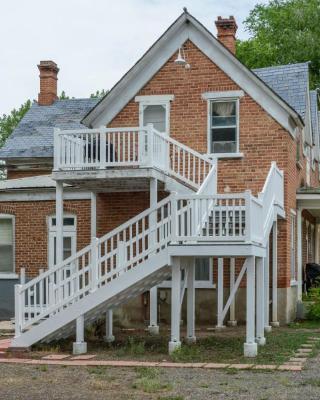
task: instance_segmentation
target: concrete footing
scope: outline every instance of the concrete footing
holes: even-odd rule
[[[264,337],[260,337],[262,338],[256,338],[256,341],[258,345],[263,346],[266,344],[266,338]]]
[[[148,331],[150,334],[151,335],[158,335],[159,333],[159,326],[155,325],[151,325],[149,326],[148,327]]]
[[[237,325],[237,321],[235,320],[229,320],[231,321],[227,321],[227,326],[232,327],[236,327]]]
[[[190,337],[186,337],[186,339],[185,339],[188,344],[192,344],[196,343],[196,339],[197,340],[195,336],[188,336]]]
[[[257,343],[244,343],[244,356],[247,357],[256,357],[258,353],[258,347]]]
[[[181,348],[181,341],[170,341],[169,344],[169,354],[171,354],[178,349]]]
[[[280,325],[281,324],[277,321],[273,321],[271,322],[270,323],[271,327],[279,327]]]
[[[73,353],[74,355],[78,355],[87,353],[87,343],[85,342],[74,342],[73,345]]]
[[[265,332],[268,333],[272,331],[272,326],[268,325],[269,326],[265,326],[264,329]]]
[[[109,343],[111,343],[115,341],[115,336],[111,335],[107,336],[103,336],[103,338],[104,342]]]

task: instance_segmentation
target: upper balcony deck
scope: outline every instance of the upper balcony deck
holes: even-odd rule
[[[54,163],[53,178],[78,185],[83,184],[90,186],[94,181],[99,180],[99,185],[117,181],[117,186],[125,186],[130,189],[130,182],[136,187],[148,187],[149,178],[154,177],[164,183],[169,175],[194,190],[198,190],[214,164],[212,160],[169,137],[155,130],[151,124],[146,127],[110,128],[102,127],[98,129],[64,130],[55,129],[54,142]]]

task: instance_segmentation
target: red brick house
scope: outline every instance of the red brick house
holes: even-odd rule
[[[15,306],[16,335],[13,347],[27,347],[38,341],[68,336],[76,331],[75,352],[85,352],[83,326],[106,314],[106,340],[112,340],[112,314],[114,310],[122,324],[148,321],[150,333],[157,333],[159,322],[171,322],[170,352],[180,345],[180,318],[187,321],[187,341],[195,340],[194,321],[223,327],[226,320],[232,325],[246,320],[247,334],[244,351],[249,357],[257,354],[257,344],[265,344],[264,331],[294,318],[302,293],[303,269],[307,262],[319,261],[319,137],[317,93],[309,90],[308,63],[272,67],[251,71],[238,61],[234,54],[237,25],[233,17],[216,20],[217,39],[186,10],[101,101],[94,99],[57,100],[58,66],[52,61],[40,61],[40,96],[0,151],[0,157],[6,162],[7,180],[0,182],[0,268],[1,318],[11,317]]]

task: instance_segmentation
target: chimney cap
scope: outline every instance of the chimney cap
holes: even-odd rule
[[[223,18],[222,16],[218,16],[217,20],[215,22],[217,28],[220,29],[231,31],[235,34],[237,30],[238,26],[234,17],[232,15],[228,17],[230,18]]]
[[[56,72],[57,74],[59,71],[59,69],[57,65],[54,61],[50,60],[42,60],[38,65],[39,70],[44,69],[52,70]]]

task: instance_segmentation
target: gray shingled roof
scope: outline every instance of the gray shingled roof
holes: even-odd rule
[[[254,69],[253,72],[271,88],[297,112],[298,112],[303,119],[306,111],[306,99],[308,86],[309,74],[308,62],[303,63],[291,64],[286,65]]]
[[[86,128],[80,122],[89,110],[97,103],[99,99],[93,99],[78,99],[58,100],[49,106],[40,106],[35,102],[31,107],[4,145],[0,150],[0,158],[32,157],[53,157],[53,127],[64,129],[73,129]]]

